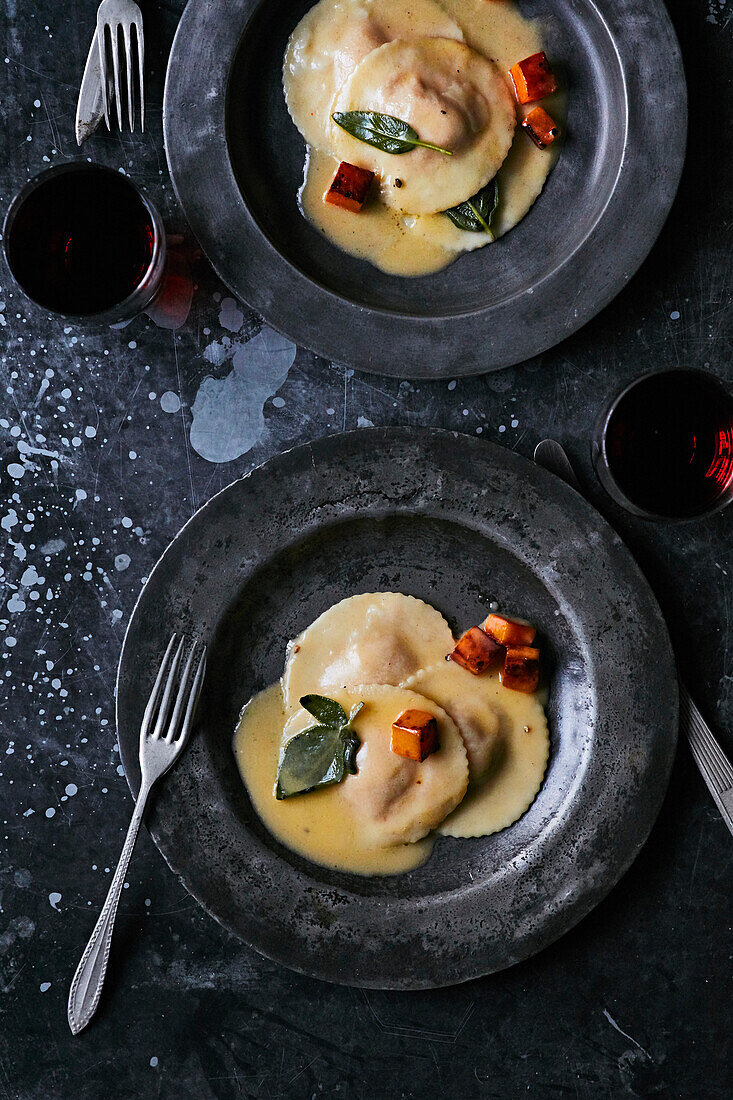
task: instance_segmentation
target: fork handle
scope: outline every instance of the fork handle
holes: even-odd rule
[[[114,925],[122,890],[152,784],[142,783],[119,861],[102,909],[75,973],[70,987],[67,1014],[72,1033],[76,1035],[89,1023],[97,1008],[106,974]]]

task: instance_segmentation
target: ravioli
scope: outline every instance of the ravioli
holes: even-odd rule
[[[290,114],[307,143],[304,179],[298,196],[301,212],[321,234],[349,254],[368,261],[385,273],[409,277],[428,275],[452,263],[462,253],[477,250],[509,231],[523,218],[540,193],[557,155],[558,144],[540,150],[517,125],[536,104],[515,104],[508,81],[508,70],[520,59],[543,50],[542,23],[527,19],[510,0],[492,3],[481,0],[321,0],[302,19],[289,39],[283,66],[283,87]],[[365,110],[371,106],[409,122],[425,140],[441,137],[456,147],[453,158],[416,148],[402,155],[385,154],[349,136],[331,121],[333,110]],[[359,214],[323,201],[342,159],[375,172],[378,178]],[[454,224],[441,212],[472,197],[494,172],[500,198],[490,233],[465,231]],[[563,94],[556,93],[543,103],[561,127],[565,114]],[[476,61],[460,73],[455,72],[449,60],[459,46]],[[452,185],[443,193],[444,172]],[[478,152],[472,163],[470,148],[473,144]],[[483,160],[482,140],[490,146]]]
[[[339,690],[331,694],[348,712],[359,701],[365,705],[352,725],[362,743],[356,757],[357,771],[331,790],[334,798],[347,807],[358,828],[360,843],[368,847],[381,848],[418,841],[441,823],[463,798],[468,784],[468,764],[464,744],[454,720],[434,701],[413,691],[385,685],[366,685],[347,691]],[[409,707],[430,712],[437,719],[439,742],[438,750],[421,763],[396,755],[390,748],[392,722]],[[302,708],[285,724],[283,744],[296,734],[314,724],[314,718]]]
[[[505,79],[491,62],[462,43],[446,38],[421,37],[410,42],[395,40],[372,50],[356,67],[335,101],[335,112],[374,111],[399,118],[411,124],[421,139],[451,151],[452,155],[418,147],[405,154],[393,155],[358,140],[332,121],[331,146],[337,158],[375,172],[379,177],[381,199],[386,205],[415,214],[440,212],[470,198],[494,177],[512,145],[516,123],[515,105]]]
[[[301,697],[309,693],[331,694],[335,690],[367,683],[397,685],[422,668],[436,663],[452,650],[454,642],[450,628],[440,612],[421,600],[399,593],[373,593],[350,597],[333,606],[320,616],[290,644],[283,679],[284,703],[290,712],[297,708]]]
[[[542,191],[548,172],[548,152],[540,150],[529,140],[515,140],[495,178],[498,191],[498,204],[492,226],[493,235],[498,238],[516,226],[526,215]],[[407,220],[407,225],[414,235],[420,237],[432,248],[439,244],[445,251],[457,253],[474,250],[492,242],[488,234],[461,230],[443,214],[418,214]]]
[[[284,678],[253,697],[243,709],[233,741],[234,754],[252,804],[270,833],[293,851],[326,866],[363,874],[396,874],[415,868],[428,858],[437,834],[455,837],[477,837],[499,831],[516,821],[530,806],[542,784],[549,753],[549,736],[540,692],[529,695],[502,686],[497,669],[476,677],[445,657],[455,648],[452,634],[440,611],[420,600],[397,592],[354,595],[329,608],[289,645]],[[359,741],[354,773],[344,774],[338,782],[277,799],[276,786],[283,748],[293,737],[318,723],[298,702],[304,694],[324,694],[349,714],[361,702],[352,724]],[[437,744],[421,762],[392,751],[392,724],[407,710],[428,712],[436,719],[438,733]],[[324,771],[311,773],[306,750],[304,775],[316,785]]]
[[[433,0],[384,0],[321,0],[301,20],[289,40],[284,59],[284,87],[287,106],[295,124],[308,144],[320,149],[329,148],[330,115],[334,98],[358,64],[375,48],[394,39],[408,40],[414,37],[432,35],[463,40],[463,33],[457,23]]]
[[[507,689],[500,682],[497,671],[475,676],[450,661],[419,672],[404,683],[407,688],[422,692],[444,708],[456,722],[465,743],[471,772],[471,785],[462,803],[438,828],[443,835],[462,837],[486,835],[499,831],[516,821],[532,804],[543,781],[549,753],[549,736],[544,709],[537,694],[530,695]]]
[[[476,676],[452,661],[443,661],[419,671],[401,685],[408,689],[418,691],[439,703],[451,716],[457,724],[465,745],[469,764],[471,782],[475,782],[485,773],[498,742],[500,721],[498,710],[494,704],[496,682],[494,677]]]

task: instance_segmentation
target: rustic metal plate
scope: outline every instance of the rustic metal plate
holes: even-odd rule
[[[208,643],[211,655],[196,733],[184,757],[163,782],[149,821],[152,837],[188,889],[215,918],[261,952],[297,970],[344,984],[405,989],[452,984],[508,966],[549,944],[583,917],[622,876],[649,834],[666,788],[676,742],[677,696],[675,669],[665,625],[649,588],[618,536],[587,503],[558,479],[508,450],[454,433],[416,428],[364,430],[328,438],[280,455],[212,498],[183,528],[150,575],[128,627],[118,673],[117,714],[122,760],[133,792],[139,785],[138,727],[158,662],[172,631],[195,632]],[[331,604],[354,592],[392,589],[427,599],[441,610],[455,629],[474,624],[494,597],[537,622],[552,671],[549,708],[551,756],[544,784],[533,806],[515,825],[493,836],[468,840],[439,839],[429,862],[411,873],[390,877],[364,877],[326,870],[289,851],[269,834],[250,805],[230,748],[239,710],[252,694],[281,675],[286,642]]]
[[[478,374],[523,361],[558,343],[595,315],[625,284],[649,252],[671,207],[684,159],[687,110],[685,80],[677,41],[662,0],[518,0],[523,12],[544,22],[546,48],[568,91],[567,133],[561,155],[538,201],[520,225],[495,244],[465,256],[443,271],[414,280],[387,275],[334,247],[301,216],[296,201],[304,160],[304,145],[287,112],[280,82],[285,41],[312,0],[190,0],[181,20],[169,62],[164,105],[165,145],[174,186],[192,229],[223,281],[289,338],[342,365],[402,377],[436,377]]]

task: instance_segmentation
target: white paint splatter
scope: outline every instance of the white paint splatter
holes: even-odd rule
[[[150,1065],[153,1069],[154,1068],[158,1066],[159,1062],[158,1058],[156,1056],[152,1056],[150,1060]]]
[[[51,892],[48,896],[49,902],[52,908],[58,911],[58,904],[61,900],[62,896],[61,893],[55,892]]]
[[[115,568],[119,571],[123,571],[127,569],[131,562],[130,556],[126,554],[118,554],[114,560]]]
[[[650,1054],[629,1034],[622,1029],[611,1015],[606,1009],[603,1009],[603,1013],[606,1019],[617,1032],[629,1040],[651,1061],[653,1061]]]
[[[357,428],[367,428],[374,427],[374,423],[370,419],[363,416],[359,416],[357,422]]]
[[[263,406],[284,382],[296,356],[296,345],[265,326],[259,333],[245,344],[238,346],[233,356],[231,373],[222,379],[204,378],[192,407],[193,420],[190,432],[190,443],[200,456],[211,462],[228,462],[240,457],[254,445],[264,428]]]
[[[62,551],[66,546],[66,542],[60,538],[52,539],[45,543],[40,548],[40,553],[45,556],[52,556]]]
[[[172,391],[165,391],[160,398],[160,405],[164,412],[171,413],[175,413],[179,411],[181,407],[181,402],[179,396]]]
[[[33,565],[29,565],[25,570],[21,577],[21,585],[28,587],[30,587],[38,583],[42,583],[46,578],[40,577]]]
[[[227,297],[222,300],[219,316],[219,322],[222,327],[232,332],[238,332],[242,327],[244,320],[244,315],[238,303],[232,297]]]
[[[74,797],[78,792],[78,787],[73,783],[68,783],[65,788],[65,792],[68,797]]]
[[[21,479],[26,471],[25,467],[17,463],[10,463],[7,467],[7,471],[10,477],[17,479]]]
[[[52,982],[42,982],[39,987],[40,992],[44,993],[50,989]]]

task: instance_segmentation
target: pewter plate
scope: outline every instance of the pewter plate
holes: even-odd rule
[[[186,887],[219,922],[265,955],[318,978],[367,987],[410,989],[454,984],[513,964],[547,945],[574,925],[610,890],[631,863],[650,831],[666,788],[676,742],[677,700],[675,671],[667,631],[650,589],[620,539],[588,504],[557,478],[506,449],[455,433],[415,428],[364,430],[331,437],[280,455],[222,491],[193,516],[161,557],[142,593],[126,634],[118,675],[117,720],[123,764],[133,793],[139,788],[138,729],[155,670],[172,631],[196,632],[211,648],[197,730],[185,755],[163,782],[149,822],[154,841]],[[549,713],[552,755],[537,801],[517,823],[497,835],[469,840],[439,839],[426,865],[399,876],[364,877],[327,870],[292,853],[269,834],[252,808],[233,761],[231,739],[242,705],[282,672],[286,642],[329,606],[351,593],[392,589],[426,599],[442,610],[455,630],[477,622],[492,599],[537,623],[551,670]]]
[[[686,85],[677,41],[662,0],[518,0],[524,14],[542,19],[547,50],[569,94],[565,145],[540,197],[523,222],[495,244],[464,256],[442,272],[412,280],[388,275],[334,247],[301,216],[296,199],[302,178],[304,145],[288,114],[281,87],[281,66],[287,38],[313,0],[188,0],[170,56],[164,102],[165,143],[173,184],[192,229],[223,281],[287,337],[342,365],[405,378],[475,375],[523,361],[555,345],[583,325],[619,292],[647,255],[669,211],[684,160],[687,110]]]

